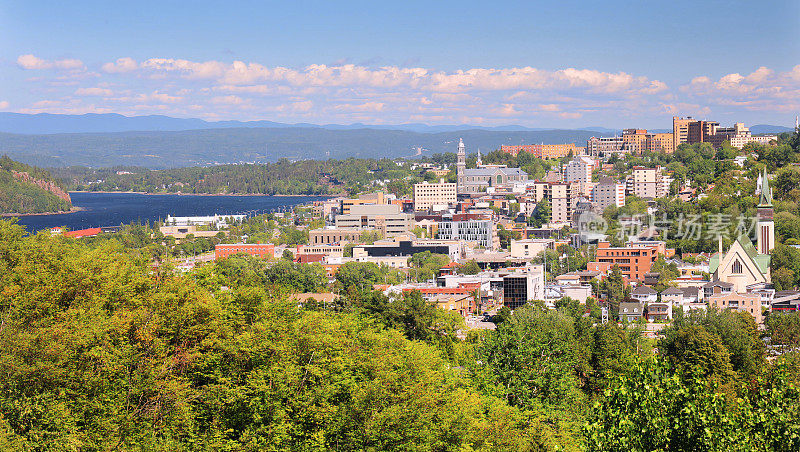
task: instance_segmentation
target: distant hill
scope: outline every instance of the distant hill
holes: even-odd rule
[[[23,164],[12,160],[4,155],[0,160],[0,214],[25,214],[66,211],[72,207],[70,196],[52,178],[46,171]]]
[[[464,130],[448,132],[424,133],[410,131],[370,129],[334,130],[318,128],[278,127],[272,128],[233,128],[178,131],[165,131],[31,135],[0,133],[0,153],[29,164],[45,167],[60,167],[74,165],[105,167],[120,165],[132,165],[153,168],[168,168],[226,163],[253,162],[264,163],[286,158],[297,160],[357,157],[372,158],[396,158],[447,152],[455,152],[459,137],[463,138],[470,153],[491,151],[499,148],[500,144],[575,143],[581,147],[595,132],[571,130],[521,131]]]
[[[160,115],[136,116],[129,117],[118,114],[93,114],[73,115],[51,114],[26,114],[6,112],[0,112],[0,132],[22,134],[89,133],[104,133],[142,131],[178,131],[204,129],[237,128],[317,128],[333,130],[354,130],[358,129],[399,130],[427,133],[448,132],[462,130],[517,131],[536,131],[553,130],[549,128],[532,128],[516,125],[489,127],[466,125],[430,125],[415,123],[392,125],[369,125],[358,123],[346,125],[329,124],[321,125],[304,123],[296,124],[287,124],[264,120],[254,121],[209,121],[193,118],[177,118]],[[591,128],[580,129],[603,132],[613,132],[610,128]]]
[[[766,125],[760,124],[758,125],[754,125],[749,127],[752,134],[768,134],[772,133],[774,134],[788,132],[793,132],[794,128],[782,126],[770,125]]]

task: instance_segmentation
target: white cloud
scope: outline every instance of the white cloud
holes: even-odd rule
[[[74,70],[83,70],[85,67],[82,61],[75,59],[49,60],[42,59],[30,54],[18,56],[17,63],[21,68],[28,70],[55,69],[76,71]]]
[[[10,104],[8,101],[0,101],[0,110],[4,110],[8,108],[9,108]]]
[[[113,91],[109,89],[105,88],[95,87],[88,88],[80,88],[75,91],[75,94],[79,96],[96,96],[109,97],[113,95]]]
[[[135,70],[139,67],[137,63],[134,59],[128,57],[118,58],[115,62],[106,63],[102,65],[102,70],[107,73],[125,73],[130,72]]]

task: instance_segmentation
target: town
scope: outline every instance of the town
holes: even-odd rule
[[[206,240],[206,253],[179,259],[178,269],[186,271],[211,260],[223,259],[239,253],[273,261],[286,258],[297,264],[321,266],[332,284],[341,265],[365,263],[401,275],[396,283],[375,283],[373,288],[390,297],[417,290],[428,303],[462,316],[470,328],[495,328],[493,320],[526,304],[539,302],[552,309],[565,298],[579,302],[588,314],[596,309],[602,322],[644,323],[647,336],[656,337],[677,311],[713,308],[747,312],[762,328],[765,315],[772,311],[798,311],[800,292],[785,282],[777,289],[771,278],[770,260],[776,241],[770,173],[758,171],[753,191],[755,218],[739,218],[736,230],[726,224],[691,224],[688,217],[665,218],[657,199],[696,204],[716,187],[694,183],[688,174],[676,175],[669,165],[620,165],[645,154],[673,155],[677,149],[705,148],[728,163],[731,175],[744,180],[753,173],[759,150],[778,144],[777,135],[753,135],[741,122],[727,129],[712,121],[673,117],[673,133],[650,133],[641,129],[624,129],[621,136],[590,139],[586,144],[500,146],[498,152],[522,161],[523,157],[558,162],[537,180],[518,167],[484,162],[479,150],[468,169],[466,144],[461,140],[456,147],[456,163],[449,165],[410,161],[403,163],[435,180],[413,184],[413,196],[400,196],[381,190],[352,197],[332,197],[300,209],[254,218],[261,222],[278,221],[296,228],[298,240],[282,244],[277,229],[271,238],[239,236],[240,244],[225,239],[231,223],[242,224],[246,215],[195,217],[167,217],[158,231],[175,244],[200,238],[215,238],[222,241],[213,247]],[[718,249],[692,252],[670,248],[667,241],[679,234],[686,240],[711,240]],[[338,295],[328,291],[293,294],[298,301],[334,302]],[[103,232],[101,228],[63,233],[69,237],[93,236]],[[432,267],[420,273],[419,266]]]

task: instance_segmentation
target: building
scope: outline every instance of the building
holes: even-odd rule
[[[215,225],[220,228],[224,228],[229,226],[229,222],[242,221],[247,215],[224,215],[202,216],[175,217],[168,215],[164,223],[167,226],[178,226],[201,225]]]
[[[620,136],[615,136],[613,137],[591,137],[587,142],[586,150],[588,155],[595,157],[603,157],[607,158],[614,154],[624,154],[630,152],[625,149],[623,138]]]
[[[323,245],[336,244],[344,242],[359,242],[363,230],[333,228],[326,228],[311,230],[309,232],[309,245]]]
[[[630,296],[631,298],[640,302],[646,305],[646,304],[654,302],[657,300],[658,294],[656,291],[644,285],[639,285],[631,291]]]
[[[695,120],[691,117],[683,118],[673,117],[674,148],[681,144],[708,143],[718,149],[726,141],[730,142],[731,146],[740,149],[750,142],[754,142],[764,144],[768,144],[773,141],[777,141],[777,135],[753,136],[749,128],[745,127],[744,123],[736,123],[731,127],[720,127],[718,122],[699,120]]]
[[[219,244],[215,246],[215,260],[225,258],[231,255],[241,253],[262,258],[273,258],[275,246],[271,243],[265,244],[255,244],[239,243],[237,244]]]
[[[370,245],[360,245],[353,247],[353,257],[357,258],[367,256],[377,257],[396,256],[410,257],[417,253],[428,251],[434,254],[438,254],[447,255],[452,260],[458,259],[461,255],[461,245],[457,242],[431,241],[408,241],[403,240],[389,244],[382,243]]]
[[[518,168],[509,168],[502,166],[493,166],[481,167],[474,169],[466,169],[466,157],[465,146],[462,139],[459,142],[457,156],[457,193],[478,193],[487,191],[489,187],[495,187],[509,185],[516,183],[525,182],[529,179],[526,172]]]
[[[529,301],[538,300],[544,300],[544,270],[542,265],[534,265],[526,268],[526,272],[511,273],[507,275],[503,276],[503,304],[513,310],[522,306]]]
[[[185,226],[161,226],[159,229],[164,236],[171,236],[177,239],[182,239],[191,234],[195,237],[213,237],[219,234],[221,231],[197,230],[197,225],[189,225]]]
[[[402,213],[400,206],[389,204],[361,204],[359,205],[352,205],[348,208],[350,213],[336,216],[335,223],[336,228],[342,229],[361,230],[377,230],[384,237],[392,237],[408,233],[414,226],[414,215],[410,214]]]
[[[771,283],[770,267],[771,257],[770,253],[774,247],[774,231],[773,212],[771,192],[765,172],[763,179],[757,214],[756,232],[757,242],[755,247],[748,236],[744,234],[740,235],[727,252],[723,254],[721,240],[719,252],[711,257],[709,267],[713,280],[732,284],[735,292],[746,293],[748,286],[756,284],[766,284]]]
[[[665,186],[665,179],[660,166],[654,168],[638,167],[633,167],[632,182],[632,194],[640,198],[660,198],[668,194],[669,185]]]
[[[554,248],[554,239],[523,239],[521,240],[511,240],[510,248],[511,258],[531,258],[535,257],[545,250]]]
[[[414,184],[414,210],[427,210],[436,208],[437,206],[441,206],[446,209],[449,206],[457,203],[457,183],[445,183],[443,179],[438,183],[433,183],[423,182],[418,184]]]
[[[537,204],[546,198],[550,205],[551,209],[551,222],[562,224],[570,223],[579,198],[581,197],[579,184],[574,182],[569,183],[565,182],[541,182],[537,181],[526,186],[526,192],[530,195]]]
[[[623,149],[627,152],[636,153],[641,153],[645,151],[670,153],[674,152],[674,142],[672,133],[650,133],[644,129],[624,129],[622,136]]]
[[[61,234],[65,237],[72,238],[82,238],[93,237],[98,235],[102,233],[102,228],[86,228],[88,229],[83,229],[64,232]]]
[[[595,162],[593,159],[586,156],[577,156],[564,167],[564,182],[577,182],[588,183],[592,182],[592,172],[595,167]]]
[[[660,255],[666,255],[667,251],[664,242],[652,242],[652,244],[623,247],[611,247],[609,242],[605,241],[600,241],[596,253],[596,261],[587,263],[587,270],[606,273],[612,269],[614,265],[619,266],[621,273],[629,281],[642,281],[647,273],[650,273],[652,265]]]
[[[710,307],[722,310],[725,309],[749,313],[755,320],[759,324],[763,323],[762,309],[761,304],[761,296],[756,293],[739,293],[733,291],[723,294],[715,294],[707,297],[707,302]]]
[[[501,145],[501,151],[516,156],[521,152],[527,152],[539,158],[546,159],[555,159],[570,155],[577,155],[581,153],[582,149],[578,147],[573,143],[567,143],[565,144],[552,144],[514,145]]]
[[[489,219],[471,219],[467,218],[461,219],[461,215],[454,215],[443,218],[438,224],[437,229],[437,238],[444,240],[462,240],[470,242],[474,242],[481,247],[492,250],[499,248],[499,237],[495,232],[495,225],[493,221]]]
[[[351,213],[351,207],[358,205],[382,205],[388,203],[385,194],[382,192],[377,192],[360,195],[358,198],[345,198],[340,200],[339,205],[339,214],[347,215]]]
[[[625,184],[619,182],[609,177],[601,177],[598,183],[593,188],[591,194],[591,200],[599,209],[604,210],[609,206],[621,207],[625,205]]]
[[[619,312],[618,316],[620,321],[635,322],[641,319],[643,315],[644,305],[640,302],[623,302],[619,304]]]

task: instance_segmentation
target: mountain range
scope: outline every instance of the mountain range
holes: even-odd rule
[[[575,143],[580,147],[592,136],[607,136],[621,133],[616,130],[600,127],[588,127],[571,130],[559,130],[518,126],[485,127],[465,125],[444,125],[406,124],[387,126],[357,124],[343,125],[286,124],[269,121],[210,121],[154,115],[129,117],[117,114],[87,114],[83,115],[27,114],[0,112],[0,155],[6,154],[19,161],[43,167],[60,167],[73,165],[104,167],[121,165],[163,168],[248,162],[265,163],[287,158],[296,160],[359,157],[382,158],[406,158],[445,152],[455,152],[458,139],[463,138],[470,152],[497,150],[502,144],[542,144]],[[757,125],[750,128],[755,133],[773,133],[793,130],[783,126]]]
[[[411,123],[392,125],[370,125],[355,123],[346,125],[334,124],[282,123],[264,120],[250,121],[207,121],[195,118],[176,118],[162,115],[128,116],[113,113],[72,115],[42,113],[38,114],[27,114],[7,112],[0,112],[0,132],[20,134],[92,133],[102,133],[144,131],[175,131],[228,128],[319,128],[329,130],[352,130],[356,129],[399,130],[426,133],[450,132],[461,130],[514,131],[538,131],[553,130],[553,128],[532,128],[516,125],[489,127],[469,125],[430,125],[418,123]],[[586,127],[575,130],[614,134],[619,131],[602,127]]]

